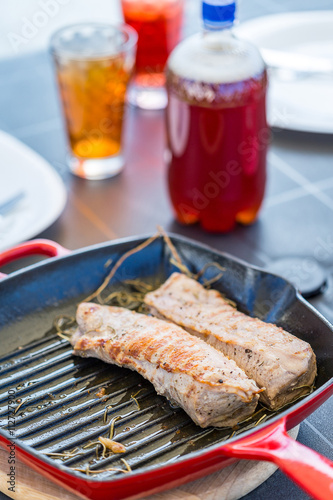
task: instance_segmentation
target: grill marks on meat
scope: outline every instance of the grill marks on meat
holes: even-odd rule
[[[152,313],[162,318],[167,319],[183,327],[189,332],[204,340],[227,356],[234,360],[245,372],[249,377],[255,380],[259,387],[266,388],[260,396],[261,401],[270,408],[275,410],[308,392],[308,388],[303,386],[312,386],[316,375],[316,359],[310,345],[273,324],[268,324],[256,318],[250,317],[236,310],[215,290],[207,290],[198,282],[182,274],[174,273],[160,288],[146,295],[145,301],[151,308]]]
[[[77,315],[78,328],[70,340],[74,348],[74,354],[99,358],[103,361],[136,370],[153,384],[158,393],[179,404],[198,425],[205,427],[212,425],[222,427],[233,426],[253,413],[257,404],[259,390],[255,382],[247,377],[234,361],[228,359],[215,349],[199,339],[191,335],[175,324],[141,314],[119,307],[103,306],[91,303],[83,303],[78,306]]]

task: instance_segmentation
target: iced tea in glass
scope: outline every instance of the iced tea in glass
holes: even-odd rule
[[[64,28],[54,35],[51,42],[52,52],[56,63],[57,75],[71,152],[69,160],[69,165],[74,174],[91,179],[99,179],[109,177],[119,173],[123,166],[122,145],[122,134],[126,89],[134,67],[137,36],[134,30],[129,26],[116,27],[98,24],[83,24]]]
[[[165,83],[165,77],[164,70],[169,54],[180,41],[184,7],[184,0],[122,0],[122,6],[125,22],[134,28],[138,33],[138,42],[135,75],[129,93],[129,99],[131,103],[140,107],[153,109],[166,107],[167,99],[164,87]]]

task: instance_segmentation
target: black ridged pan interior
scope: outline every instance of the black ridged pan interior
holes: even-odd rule
[[[0,283],[1,316],[0,321],[0,428],[8,431],[8,398],[10,393],[15,409],[15,440],[54,460],[55,464],[60,464],[90,473],[111,468],[126,470],[124,459],[134,472],[150,465],[164,464],[237,435],[277,414],[260,407],[252,419],[233,429],[202,429],[194,424],[184,412],[156,394],[152,385],[135,372],[110,365],[94,359],[83,359],[72,355],[72,349],[67,341],[58,337],[53,325],[55,318],[65,314],[75,315],[76,305],[100,285],[108,271],[111,258],[113,263],[126,251],[142,241],[138,239],[98,247],[74,253],[67,257],[36,265],[17,273]],[[217,262],[226,269],[221,279],[213,285],[235,302],[242,311],[283,327],[311,344],[317,356],[318,366],[317,388],[326,383],[333,375],[332,359],[333,355],[332,331],[330,325],[296,295],[294,288],[284,280],[248,266],[243,263],[181,238],[174,236],[173,240],[180,255],[193,272],[198,272],[208,262]],[[143,250],[129,258],[116,274],[113,287],[117,288],[117,282],[135,278],[161,283],[175,269],[170,262],[170,252],[161,237]],[[111,423],[115,418],[113,439],[127,447],[124,454],[107,453],[103,458],[101,446],[88,447],[101,436],[108,437]],[[107,471],[91,477],[109,478],[123,473],[115,471]],[[215,267],[208,268],[204,278],[210,279],[218,273]]]

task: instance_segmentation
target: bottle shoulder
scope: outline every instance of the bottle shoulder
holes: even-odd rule
[[[253,45],[246,41],[236,38],[230,32],[226,33],[222,32],[212,32],[194,35],[184,40],[174,49],[169,58],[168,63],[168,70],[182,78],[202,82],[213,83],[230,83],[249,79],[262,73],[265,69],[265,64],[258,49]]]

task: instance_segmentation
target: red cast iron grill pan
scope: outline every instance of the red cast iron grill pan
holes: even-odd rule
[[[215,261],[225,268],[224,276],[213,285],[236,303],[241,311],[278,324],[311,344],[317,356],[318,374],[314,392],[256,427],[242,428],[231,438],[229,429],[202,429],[195,425],[181,409],[173,408],[164,398],[157,396],[151,384],[134,372],[109,365],[93,359],[83,359],[73,356],[68,342],[58,337],[52,325],[56,316],[75,312],[76,305],[100,285],[107,273],[106,265],[147,239],[140,237],[104,244],[70,253],[55,243],[44,240],[30,241],[0,254],[0,266],[20,257],[36,253],[57,257],[28,267],[2,279],[0,283],[0,445],[5,448],[14,441],[18,458],[43,475],[86,499],[134,499],[191,481],[227,466],[237,459],[267,460],[273,462],[300,486],[315,498],[323,500],[333,499],[333,467],[329,460],[289,438],[286,432],[298,424],[329,398],[333,391],[333,330],[331,325],[284,280],[229,256],[179,236],[172,236],[172,240],[183,260],[195,273],[209,262]],[[170,252],[163,239],[159,238],[143,250],[127,259],[115,276],[115,284],[126,279],[157,277],[162,282],[174,269],[170,261]],[[123,455],[134,471],[128,474],[109,472],[92,476],[69,469],[89,466],[91,471],[108,467],[125,468],[118,455],[94,459],[95,448],[83,449],[85,444],[107,434],[113,416],[122,417],[115,423],[116,439],[126,445],[127,451]],[[84,455],[68,458],[65,463],[44,454],[72,449],[78,446]],[[207,280],[216,274],[216,269],[208,268]],[[138,406],[130,396],[139,391]],[[96,396],[101,387],[105,387],[105,397]]]

